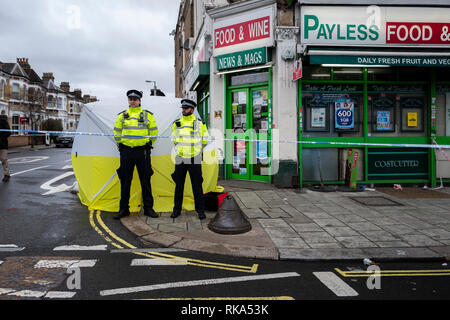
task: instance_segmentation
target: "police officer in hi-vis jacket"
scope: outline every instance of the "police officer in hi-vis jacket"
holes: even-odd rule
[[[172,139],[176,150],[176,154],[175,172],[171,175],[176,184],[174,200],[174,209],[171,218],[177,218],[181,214],[184,190],[186,176],[188,171],[191,180],[195,203],[195,208],[198,214],[199,219],[202,220],[206,218],[202,184],[203,180],[202,175],[202,169],[201,165],[204,147],[208,144],[208,133],[206,125],[194,115],[194,110],[197,104],[193,101],[188,99],[182,99],[181,105],[183,117],[174,121],[172,131]]]
[[[158,129],[152,112],[142,109],[141,104],[142,92],[135,90],[129,90],[127,94],[129,106],[128,110],[121,112],[118,116],[116,121],[114,130],[115,140],[118,146],[120,153],[120,167],[117,171],[121,184],[121,189],[120,210],[118,214],[115,218],[117,220],[130,215],[129,206],[131,184],[135,165],[138,172],[142,189],[142,193],[144,208],[144,215],[154,218],[159,218],[158,214],[153,209],[153,199],[151,185],[151,177],[153,173],[151,162],[151,153],[152,145],[156,140],[156,136],[158,136]]]

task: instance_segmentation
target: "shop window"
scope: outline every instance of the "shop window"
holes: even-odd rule
[[[395,68],[387,67],[380,67],[378,68],[368,68],[367,72],[368,76],[368,81],[396,81],[396,70]]]
[[[450,68],[439,68],[437,69],[436,70],[436,79],[437,81],[446,82],[450,82]]]
[[[421,67],[423,68],[417,67],[401,67],[399,68],[398,69],[399,77],[399,81],[428,81],[429,79],[429,71],[432,69]]]
[[[327,67],[315,66],[304,66],[303,69],[303,79],[306,80],[331,80],[331,68]]]
[[[354,133],[360,132],[362,100],[362,86],[358,84],[353,85],[341,84],[306,84],[303,86],[304,132],[330,132],[331,127],[336,134],[343,135],[346,133]]]
[[[344,68],[337,67],[333,68],[333,79],[336,80],[363,80],[363,69],[361,68]]]
[[[238,92],[233,92],[232,101],[232,124],[233,132],[240,133],[244,133],[247,129],[247,91],[240,91]]]
[[[408,132],[424,132],[424,105],[425,105],[423,97],[403,97],[400,99],[401,117],[401,131]]]

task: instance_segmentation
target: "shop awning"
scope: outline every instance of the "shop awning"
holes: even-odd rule
[[[210,62],[208,61],[200,61],[194,65],[188,74],[187,78],[186,79],[186,86],[189,91],[195,91],[199,84],[207,78],[209,78],[210,70]]]
[[[412,66],[445,67],[450,67],[450,53],[442,51],[426,50],[397,51],[393,50],[386,51],[382,51],[352,48],[348,50],[312,49],[308,50],[307,54],[310,64],[330,65],[349,65],[380,66]]]

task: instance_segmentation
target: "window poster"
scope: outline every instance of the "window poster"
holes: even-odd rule
[[[350,100],[346,99],[347,100],[337,100],[335,103],[335,128],[338,129],[353,129],[354,127],[354,104],[355,103]]]
[[[391,118],[390,111],[377,111],[376,116],[376,130],[379,131],[388,131],[392,130],[391,125]]]
[[[261,160],[266,159],[268,156],[268,145],[266,141],[258,141],[257,144],[257,158]]]
[[[408,127],[412,127],[414,128],[418,126],[418,113],[416,112],[409,112],[407,113]]]
[[[326,112],[326,111],[325,107],[318,107],[316,108],[312,108],[311,111],[311,127],[316,128],[325,128],[326,126],[325,118]]]

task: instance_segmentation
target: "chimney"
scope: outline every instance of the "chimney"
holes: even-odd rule
[[[82,97],[82,90],[80,89],[75,89],[73,93],[74,93],[74,94],[77,99],[82,99],[80,100],[84,99]]]
[[[28,58],[17,58],[17,62],[25,71],[29,71],[31,68],[28,62]]]
[[[43,73],[43,80],[50,80],[54,81],[54,77],[53,73]]]
[[[61,90],[65,91],[66,92],[70,92],[70,83],[68,82],[61,82],[60,86]]]

